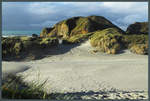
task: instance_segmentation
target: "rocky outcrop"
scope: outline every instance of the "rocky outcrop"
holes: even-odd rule
[[[40,35],[41,37],[50,36],[63,36],[63,38],[67,38],[78,34],[85,34],[91,32],[97,31],[98,30],[102,30],[107,28],[111,28],[113,27],[123,32],[122,30],[113,24],[108,20],[105,18],[101,16],[89,16],[87,17],[76,17],[70,18],[66,20],[64,20],[55,24],[53,28],[49,28],[43,29],[43,30]]]
[[[136,22],[136,23],[129,25],[126,31],[126,33],[131,34],[148,34],[148,22]]]

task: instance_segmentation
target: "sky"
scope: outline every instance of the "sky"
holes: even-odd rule
[[[114,24],[125,30],[127,30],[126,29],[128,25],[137,22],[141,22],[148,21],[148,3],[146,2],[3,2],[2,5],[2,29],[5,30],[10,30],[8,31],[17,30],[23,31],[27,30],[29,31],[36,30],[34,31],[40,30],[45,27],[51,27],[56,23],[60,21],[71,17],[78,16],[88,16],[92,15],[103,16]]]

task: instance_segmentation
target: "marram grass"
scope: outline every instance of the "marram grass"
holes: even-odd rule
[[[18,76],[11,74],[7,75],[7,76],[3,78],[2,83],[2,98],[5,99],[50,99],[50,95],[49,97],[48,94],[42,90],[44,85],[46,82],[46,81],[41,84],[35,83],[33,83],[29,85],[22,80],[24,79],[20,76]]]

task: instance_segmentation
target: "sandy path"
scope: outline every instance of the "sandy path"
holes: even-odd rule
[[[133,54],[128,51],[124,53],[117,55],[109,55],[102,53],[98,53],[92,54],[89,52],[92,48],[90,46],[88,42],[86,42],[77,47],[72,49],[68,52],[64,54],[57,55],[49,57],[39,60],[27,62],[2,62],[3,74],[7,72],[12,72],[20,74],[26,77],[25,81],[31,82],[35,81],[39,81],[40,83],[46,80],[47,80],[47,82],[45,86],[46,91],[49,92],[80,92],[84,91],[87,92],[93,90],[91,91],[110,90],[114,89],[125,90],[139,90],[137,91],[146,90],[147,92],[148,86],[148,56],[140,55]],[[22,68],[17,68],[20,66],[17,66],[22,64]],[[24,67],[30,67],[27,71]]]

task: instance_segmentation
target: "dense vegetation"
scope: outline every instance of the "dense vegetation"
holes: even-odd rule
[[[123,36],[123,40],[125,47],[126,47],[131,50],[131,52],[138,54],[139,54],[143,55],[148,54],[148,34],[146,35],[143,34],[139,35],[134,34],[132,35],[125,35]]]
[[[148,23],[146,22],[139,22],[129,25],[126,32],[125,32],[105,18],[101,16],[90,16],[86,17],[73,17],[66,20],[64,20],[55,24],[53,28],[44,28],[41,32],[40,37],[12,37],[2,38],[2,54],[3,60],[6,60],[11,59],[9,60],[18,59],[22,59],[26,57],[30,57],[33,59],[37,58],[41,50],[42,51],[47,50],[52,48],[52,46],[57,46],[58,44],[58,39],[62,39],[64,44],[65,43],[72,43],[70,44],[76,43],[80,43],[86,40],[90,40],[91,46],[95,47],[100,51],[106,52],[106,53],[110,54],[114,54],[118,53],[122,50],[124,49],[128,49],[132,52],[138,54],[148,54]]]
[[[91,36],[90,41],[90,42],[93,47],[97,47],[101,51],[105,52],[109,54],[116,54],[120,49],[121,51],[122,41],[121,43],[122,35],[117,29],[113,28],[109,28],[101,31],[97,31]]]
[[[54,38],[40,38],[24,37],[9,37],[5,38],[2,38],[2,58],[5,60],[13,58],[14,59],[20,59],[25,57],[30,56],[34,59],[38,55],[38,51],[40,51],[44,49],[51,48],[52,46],[56,46],[58,43],[58,39]]]
[[[85,40],[91,39],[90,40],[90,42],[92,46],[97,48],[99,50],[105,52],[109,54],[115,54],[122,50],[123,49],[127,49],[131,50],[131,52],[139,54],[148,54],[148,22],[137,22],[128,26],[127,30],[125,32],[115,25],[105,18],[101,16],[90,16],[86,17],[75,17],[64,20],[55,24],[53,28],[49,28],[43,29],[43,30],[40,35],[42,37],[49,36],[53,37],[57,37],[61,36],[65,43],[79,43]]]

